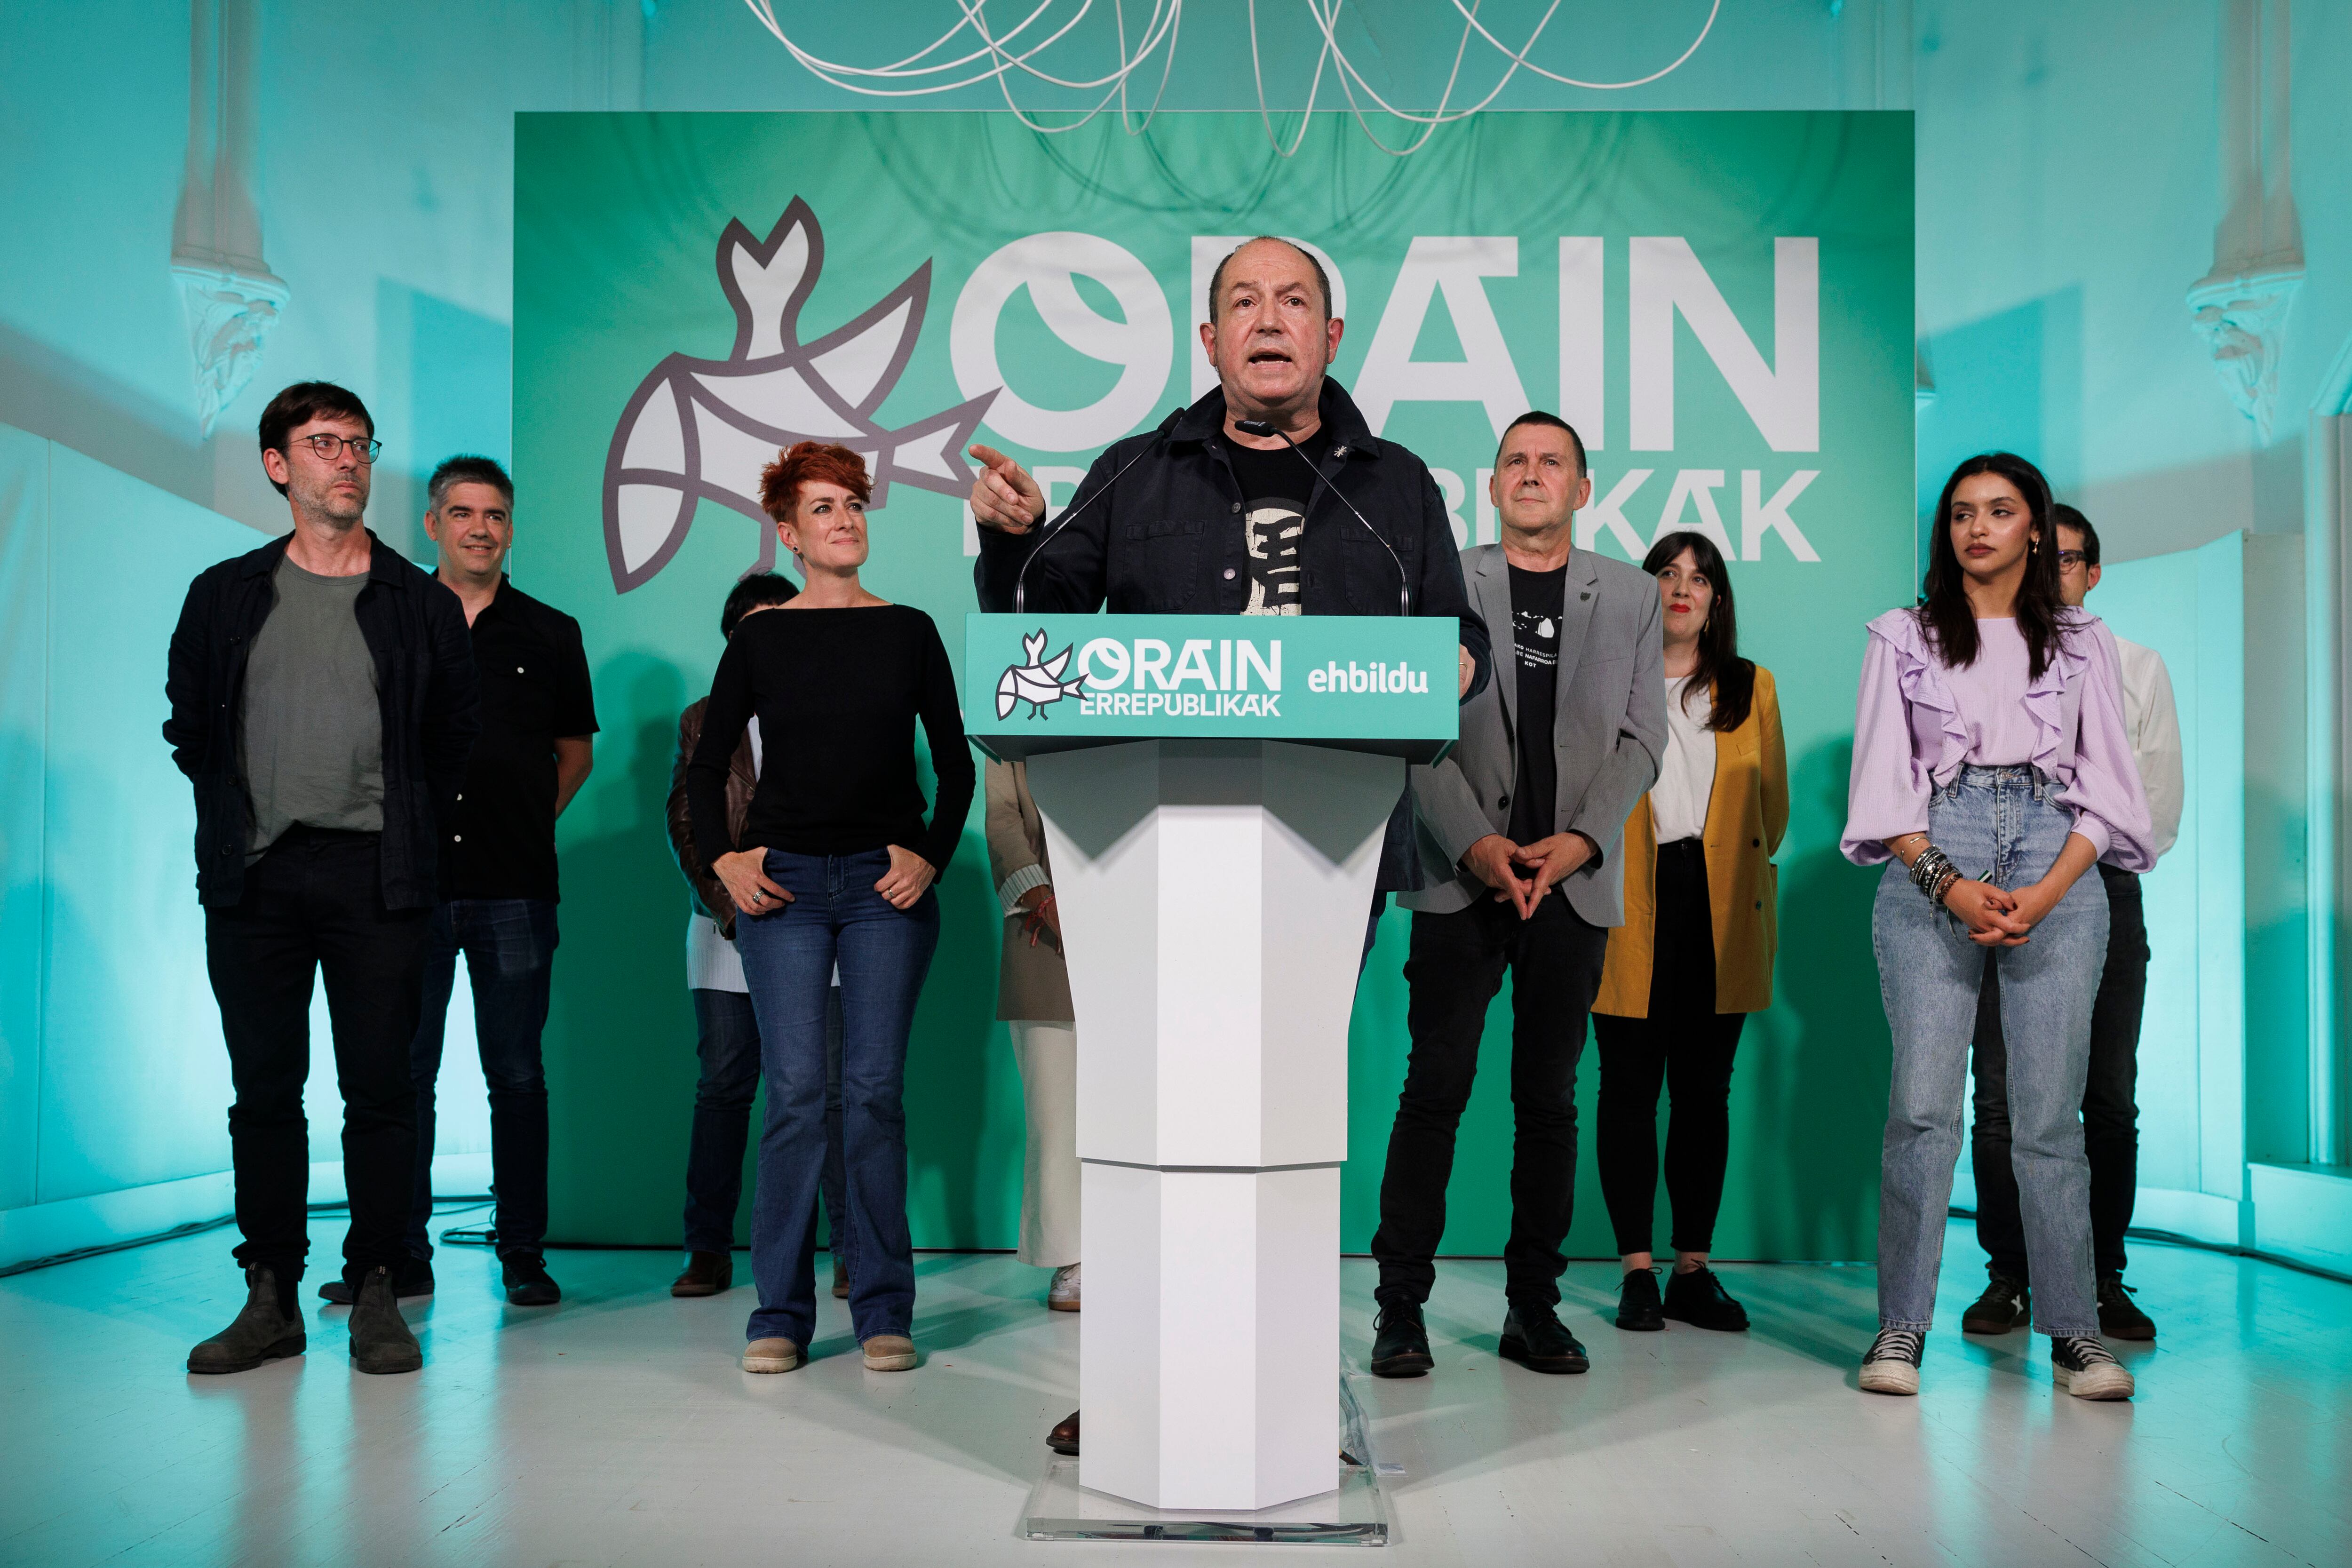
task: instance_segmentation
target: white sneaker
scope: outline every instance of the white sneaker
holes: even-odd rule
[[[1882,1329],[1864,1355],[1860,1374],[1860,1387],[1865,1391],[1885,1394],[1916,1395],[1919,1390],[1925,1333],[1922,1330]]]
[[[2076,1397],[2088,1400],[2126,1400],[2134,1396],[2135,1378],[2095,1337],[2053,1337],[2052,1358],[2054,1383]]]
[[[1050,1283],[1046,1302],[1051,1310],[1074,1312],[1081,1310],[1080,1265],[1075,1263],[1056,1268]]]

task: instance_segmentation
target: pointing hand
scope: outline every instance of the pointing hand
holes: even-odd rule
[[[992,447],[976,444],[968,448],[969,456],[984,466],[973,483],[970,500],[975,520],[980,525],[1011,533],[1024,533],[1042,521],[1046,509],[1044,494],[1033,477],[1013,459]]]

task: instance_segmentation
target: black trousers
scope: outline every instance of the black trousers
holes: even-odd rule
[[[1556,891],[1523,923],[1511,905],[1483,897],[1457,914],[1414,913],[1407,963],[1411,1051],[1381,1186],[1381,1222],[1370,1247],[1381,1270],[1376,1295],[1383,1304],[1423,1304],[1434,1283],[1433,1259],[1444,1233],[1458,1122],[1471,1093],[1487,1010],[1507,966],[1514,983],[1511,1083],[1516,1133],[1510,1186],[1512,1223],[1505,1251],[1507,1299],[1549,1306],[1558,1302],[1565,1239],[1572,1218],[1576,1151],[1575,1074],[1605,955],[1607,931],[1586,923]]]
[[[310,1153],[302,1096],[310,1064],[309,1017],[314,973],[323,972],[344,1115],[342,1143],[351,1215],[344,1250],[346,1279],[401,1262],[415,1153],[415,1097],[408,1063],[421,1006],[430,910],[387,910],[382,893],[378,836],[296,827],[247,868],[237,905],[206,909],[207,961],[230,1060],[235,1098],[229,1112],[240,1264],[270,1266],[286,1286],[299,1279],[307,1252],[307,1184]]]
[[[429,923],[424,997],[410,1060],[416,1100],[416,1157],[405,1246],[412,1258],[431,1259],[432,1164],[436,1130],[436,1082],[444,1054],[446,1017],[459,952],[466,957],[489,1113],[495,1246],[500,1258],[541,1255],[548,1223],[550,1131],[541,1037],[550,1009],[552,963],[561,931],[554,900],[452,900],[436,905]]]
[[[1727,1164],[1729,1081],[1746,1015],[1716,1013],[1716,969],[1711,911],[1703,847],[1696,838],[1659,846],[1656,879],[1657,905],[1647,1017],[1592,1016],[1601,1067],[1595,1141],[1601,1183],[1620,1254],[1653,1253],[1654,1196],[1660,1174],[1655,1109],[1662,1085],[1672,1094],[1664,1174],[1673,1214],[1672,1248],[1678,1252],[1709,1253]]]
[[[2095,1264],[2101,1278],[2121,1275],[2126,1265],[2125,1233],[2131,1222],[2137,1187],[2137,1062],[2149,956],[2139,877],[2102,864],[2097,868],[2109,900],[2110,935],[2092,1018],[2088,1072],[2082,1111],[2090,1178],[2090,1204]],[[1994,1274],[2030,1284],[2017,1183],[2011,1163],[2011,1130],[1997,966],[1989,963],[1980,993],[1974,1037],[1975,1097],[1971,1154],[1978,1197],[1977,1234]]]

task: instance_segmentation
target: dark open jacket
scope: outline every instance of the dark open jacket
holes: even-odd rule
[[[437,896],[437,824],[454,804],[480,722],[478,683],[463,605],[447,587],[387,547],[371,531],[370,580],[356,596],[354,613],[375,665],[383,733],[383,828],[380,860],[383,901],[394,910],[431,907]],[[190,586],[169,646],[166,693],[171,714],[162,730],[176,764],[195,786],[197,887],[203,905],[232,907],[241,900],[252,816],[239,742],[245,677],[252,643],[276,604],[273,580],[291,535],[200,573]]]
[[[1050,538],[1025,580],[1025,608],[1044,613],[1238,614],[1247,603],[1250,585],[1242,492],[1220,440],[1227,406],[1222,388],[1213,390],[1161,428],[1116,442],[1097,459],[1065,510],[1070,526],[1014,534],[982,527],[974,571],[979,603],[985,612],[1010,613],[1023,563]],[[1332,441],[1320,468],[1331,489],[1353,503],[1389,545],[1384,550],[1349,510],[1310,479],[1301,552],[1301,601],[1305,615],[1397,615],[1400,563],[1415,615],[1455,618],[1476,667],[1469,695],[1474,698],[1491,679],[1490,631],[1467,597],[1448,513],[1428,467],[1405,447],[1373,437],[1360,409],[1337,379],[1325,379],[1318,411]],[[1383,852],[1378,887],[1384,891],[1418,888],[1422,880],[1410,847],[1410,809],[1402,800]],[[1086,505],[1136,454],[1165,434],[1165,448],[1137,462],[1097,505]]]
[[[687,795],[686,772],[698,743],[708,697],[696,700],[682,712],[666,811],[668,834],[675,857],[692,890],[697,910],[717,921],[722,937],[733,941],[737,910],[730,895],[695,845]],[[756,781],[748,727],[730,757],[725,794],[729,841],[740,847]]]

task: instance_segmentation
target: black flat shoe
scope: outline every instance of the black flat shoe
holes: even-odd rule
[[[1716,1331],[1744,1331],[1749,1327],[1749,1321],[1742,1306],[1727,1293],[1717,1275],[1704,1265],[1694,1270],[1671,1275],[1661,1305],[1662,1316]]]
[[[1050,1431],[1046,1442],[1050,1450],[1059,1455],[1076,1457],[1079,1453],[1080,1412],[1075,1411]]]
[[[395,1298],[404,1300],[429,1297],[435,1294],[436,1287],[431,1267],[427,1261],[410,1258],[405,1259],[392,1272]],[[324,1282],[317,1291],[320,1298],[333,1304],[350,1307],[354,1300],[352,1287],[340,1276]]]
[[[1993,1274],[1979,1298],[1964,1310],[1961,1321],[1962,1332],[1971,1334],[2002,1334],[2028,1325],[2031,1318],[2031,1294],[2026,1284]]]
[[[1548,1305],[1533,1304],[1509,1308],[1499,1344],[1499,1354],[1542,1373],[1585,1373],[1591,1364],[1585,1348],[1559,1320],[1554,1310]]]
[[[1374,1375],[1386,1378],[1422,1377],[1433,1366],[1421,1309],[1412,1306],[1383,1306],[1376,1321],[1374,1347],[1369,1367]]]
[[[2119,1275],[2100,1279],[2097,1286],[2096,1307],[2102,1334],[2108,1338],[2130,1342],[2147,1342],[2156,1339],[2157,1330],[2152,1321],[2131,1299],[2132,1288],[2125,1285]]]
[[[1621,1300],[1614,1323],[1619,1329],[1633,1331],[1662,1331],[1664,1326],[1660,1293],[1654,1276],[1648,1268],[1626,1271],[1621,1288]]]
[[[502,1281],[509,1302],[520,1306],[543,1306],[556,1304],[561,1299],[561,1289],[546,1271],[542,1257],[535,1253],[520,1253],[502,1259]]]

